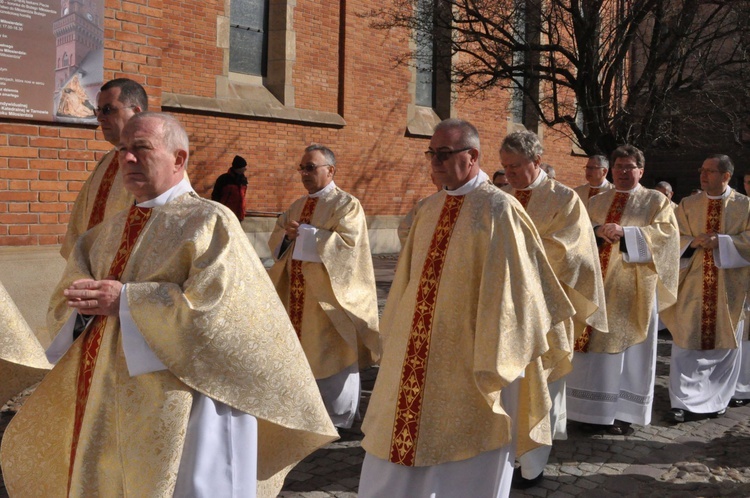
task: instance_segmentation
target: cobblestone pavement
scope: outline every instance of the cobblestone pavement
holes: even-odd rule
[[[568,440],[555,442],[543,482],[537,487],[520,492],[512,491],[511,497],[567,498],[576,496],[601,498],[658,496],[662,498],[693,497],[745,497],[750,495],[750,407],[728,409],[727,415],[721,418],[673,425],[665,422],[662,417],[669,409],[667,385],[671,342],[667,334],[659,338],[653,423],[647,427],[634,426],[634,433],[625,437],[591,432],[581,424],[569,423]],[[291,471],[280,496],[290,498],[342,498],[355,497],[364,452],[360,445],[362,435],[357,422],[351,430],[342,432],[341,438],[312,454]],[[379,300],[382,309],[393,275],[395,256],[374,257]],[[365,412],[377,373],[377,367],[362,372],[363,394],[361,411]],[[4,430],[13,412],[6,406],[0,417],[0,431]],[[0,498],[8,497],[0,480]]]

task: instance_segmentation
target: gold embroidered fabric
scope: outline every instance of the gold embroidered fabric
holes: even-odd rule
[[[657,310],[661,312],[676,301],[679,260],[679,239],[676,221],[668,199],[659,192],[640,186],[631,193],[626,204],[619,224],[624,227],[639,227],[652,256],[652,260],[647,263],[625,263],[618,244],[612,245],[604,282],[605,295],[607,304],[607,318],[610,333],[602,333],[595,329],[591,331],[588,352],[618,353],[646,339],[648,323],[656,296]],[[588,210],[594,227],[603,224],[616,194],[614,189],[590,198]]]
[[[490,184],[483,184],[465,196],[447,251],[435,303],[414,466],[426,466],[465,459],[506,445],[515,437],[519,455],[541,444],[551,444],[549,421],[550,400],[541,356],[549,351],[545,332],[571,317],[574,312],[545,257],[541,242],[531,220],[516,200]],[[389,460],[402,368],[414,315],[420,279],[446,195],[441,191],[426,199],[416,215],[413,226],[401,254],[382,320],[384,352],[378,377],[363,425],[365,451],[384,460]],[[525,395],[519,400],[518,435],[510,434],[510,420],[500,400],[500,391],[523,373],[521,388]],[[549,357],[564,361],[570,351],[561,351]]]
[[[588,214],[583,203],[573,190],[550,178],[546,178],[532,190],[533,194],[525,208],[541,236],[547,257],[566,294],[577,311],[574,317],[575,337],[577,339],[588,324],[603,332],[608,331],[604,290],[596,241]]]
[[[750,278],[750,267],[727,269],[716,269],[718,291],[714,297],[704,302],[703,292],[704,278],[703,260],[705,251],[698,247],[690,258],[686,267],[680,270],[678,299],[676,304],[661,313],[660,317],[672,334],[675,344],[684,349],[705,349],[701,342],[701,324],[705,306],[716,312],[715,335],[713,349],[732,349],[737,347],[735,332],[743,314],[743,307]],[[731,236],[734,246],[743,258],[750,261],[750,198],[733,191],[722,201],[721,216],[718,233]],[[683,199],[676,211],[681,237],[681,246],[687,245],[696,236],[706,232],[706,228],[709,200],[704,192]]]
[[[42,379],[45,374],[52,366],[48,363],[42,347],[1,282],[0,284],[0,406],[4,405],[11,397]]]
[[[613,184],[607,181],[606,181],[604,185],[605,186],[593,188],[587,183],[574,188],[573,190],[577,193],[584,204],[587,208],[588,206],[589,199],[595,195],[608,191],[614,188]]]
[[[65,236],[60,252],[66,260],[72,252],[79,237],[89,229],[89,225],[96,202],[98,193],[103,183],[111,161],[117,161],[117,149],[112,149],[99,162],[79,192],[73,207]],[[104,211],[100,221],[105,220],[134,203],[134,197],[123,187],[122,176],[118,170],[111,185],[105,204]]]
[[[129,377],[121,344],[119,320],[111,316],[104,332],[79,441],[72,479],[71,496],[172,496],[194,390],[258,418],[258,477],[260,481],[278,480],[297,461],[337,436],[328,416],[295,332],[260,262],[235,217],[227,208],[187,193],[164,206],[155,208],[134,248],[121,279],[128,284],[122,298],[127,299],[134,320],[150,348],[169,370]],[[75,387],[82,342],[79,338],[35,391],[7,429],[3,440],[2,458],[5,483],[12,496],[64,496],[76,396]],[[123,212],[86,233],[70,259],[63,278],[53,295],[48,318],[50,330],[58,330],[70,314],[61,291],[77,278],[104,278],[120,241],[127,212]]]
[[[316,379],[328,378],[359,360],[360,369],[370,365],[380,352],[380,340],[378,329],[377,297],[365,215],[358,200],[340,189],[336,188],[319,198],[309,224],[317,228],[317,247],[322,263],[302,262],[301,266],[305,281],[304,318],[301,324],[301,343]],[[284,305],[289,310],[290,301],[293,242],[269,270],[269,274]],[[287,211],[280,216],[269,240],[269,246],[273,254],[284,237],[284,226],[288,220],[299,220],[307,197],[296,200]]]

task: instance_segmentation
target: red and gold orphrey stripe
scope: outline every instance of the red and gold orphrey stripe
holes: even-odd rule
[[[107,200],[119,168],[118,154],[115,152],[114,156],[111,160],[103,176],[97,192],[88,223],[87,229],[91,229],[103,221],[106,208]]]
[[[701,327],[701,349],[708,350],[715,348],[718,292],[718,269],[715,265],[713,254],[713,250],[703,249],[703,273]],[[708,199],[705,233],[719,233],[721,226],[723,199]]]
[[[107,321],[107,316],[97,315],[83,334],[82,356],[80,361],[77,379],[77,390],[74,425],[70,456],[68,489],[70,493],[71,480],[80,433],[98,355]],[[138,238],[149,219],[152,212],[150,208],[140,208],[136,206],[131,206],[119,248],[110,266],[109,275],[115,279],[120,279],[131,254],[133,248]]]
[[[289,311],[290,319],[299,338],[301,336],[301,332],[304,304],[305,281],[302,271],[302,261],[292,259],[291,263],[290,278],[290,296]],[[301,224],[309,224],[317,204],[317,198],[308,197],[303,207],[299,222]]]
[[[451,236],[465,196],[447,196],[437,224],[423,268],[418,287],[416,303],[400,379],[389,461],[401,465],[414,466],[426,375],[434,313],[442,271]]]
[[[590,187],[589,190],[588,197],[589,199],[600,192],[600,187]]]
[[[616,192],[613,200],[606,217],[605,224],[612,223],[620,224],[621,219],[630,194],[626,192]],[[605,241],[599,247],[599,252],[601,272],[603,281],[605,279],[613,245]],[[574,347],[574,351],[579,352],[587,352],[588,350],[592,328],[591,326],[587,326],[581,335],[576,341]]]
[[[530,189],[528,190],[515,190],[515,196],[520,203],[526,209],[530,199],[533,191]]]

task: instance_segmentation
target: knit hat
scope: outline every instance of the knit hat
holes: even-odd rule
[[[231,168],[233,169],[237,169],[242,168],[247,166],[247,161],[242,157],[238,155],[236,155],[233,160]]]

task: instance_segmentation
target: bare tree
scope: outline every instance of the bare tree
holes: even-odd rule
[[[686,131],[695,126],[712,127],[723,126],[739,140],[742,124],[748,120],[750,56],[750,0],[393,0],[369,13],[376,29],[403,28],[419,48],[427,41],[450,49],[416,50],[401,55],[398,62],[447,69],[452,82],[469,95],[482,96],[487,90],[501,88],[523,96],[525,122],[539,122],[566,131],[587,154],[608,153],[625,141],[644,147],[679,145]]]

